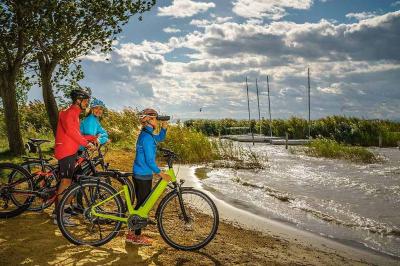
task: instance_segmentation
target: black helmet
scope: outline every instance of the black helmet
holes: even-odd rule
[[[90,98],[90,94],[86,91],[81,88],[79,89],[75,89],[71,91],[70,96],[74,102],[75,101],[78,99],[88,99]]]

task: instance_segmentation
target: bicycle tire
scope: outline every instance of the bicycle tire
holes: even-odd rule
[[[49,207],[53,204],[54,200],[47,201],[39,206],[34,205],[35,200],[36,196],[32,202],[30,206],[28,208],[29,211],[33,211],[38,212],[43,210]],[[22,163],[21,162],[21,166],[25,168],[32,176],[34,184],[35,184],[34,176],[32,174],[30,165],[34,165],[41,166],[41,162],[39,161],[26,161]],[[45,162],[44,166],[47,171],[49,171],[53,172],[53,177],[57,184],[59,181],[58,176],[55,172],[56,168],[51,165]],[[33,189],[36,189],[35,185]]]
[[[5,197],[9,197],[13,202],[17,208],[14,210],[6,212],[2,211],[0,206],[0,218],[11,218],[19,215],[29,208],[30,205],[34,197],[35,196],[31,196],[26,199],[23,204],[15,203],[12,195],[4,195],[2,196],[0,192],[0,199],[4,196]],[[28,189],[33,191],[33,184],[31,175],[22,167],[16,164],[8,163],[0,163],[0,173],[6,169],[17,171],[22,174],[25,179],[26,177],[27,186],[28,184]],[[9,183],[9,177],[6,182]],[[0,191],[2,187],[0,183]],[[14,176],[15,172],[13,172]]]
[[[117,193],[115,189],[106,183],[99,181],[95,181],[85,180],[73,185],[66,190],[57,207],[57,220],[58,226],[64,237],[70,242],[76,245],[81,245],[100,246],[105,244],[112,240],[118,233],[122,225],[122,222],[116,221],[113,229],[111,233],[106,237],[98,241],[93,241],[89,242],[81,239],[78,239],[72,235],[68,229],[64,224],[63,219],[64,219],[63,212],[64,208],[70,197],[74,197],[80,189],[85,188],[94,188],[98,187],[107,192],[109,196],[114,195]],[[123,201],[119,195],[113,198],[117,206],[117,212],[121,217],[124,215],[123,208],[124,210]],[[99,222],[97,225],[101,228]]]
[[[181,188],[182,195],[189,194],[196,195],[205,200],[209,207],[212,212],[213,216],[212,227],[209,234],[200,242],[196,244],[192,245],[185,245],[178,243],[171,238],[169,233],[164,226],[163,216],[167,206],[171,203],[174,198],[178,197],[178,191],[173,191],[166,195],[161,201],[157,210],[157,224],[160,234],[166,243],[178,250],[191,251],[200,249],[208,244],[215,236],[217,232],[219,224],[219,216],[218,211],[214,203],[209,196],[202,192],[191,188]],[[170,230],[176,230],[177,226],[175,221],[175,228]],[[185,209],[189,209],[186,205]]]

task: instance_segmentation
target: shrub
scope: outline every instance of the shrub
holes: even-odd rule
[[[339,159],[345,159],[356,162],[373,163],[378,161],[377,157],[370,151],[363,147],[354,146],[350,146],[336,142],[335,140],[327,139],[317,139],[310,142],[306,147],[305,154],[316,157],[334,158]]]
[[[166,140],[160,143],[161,147],[169,148],[178,154],[182,163],[191,163],[210,162],[218,158],[218,151],[216,146],[214,142],[210,140],[207,136],[199,132],[192,129],[179,126],[170,126],[168,130]]]

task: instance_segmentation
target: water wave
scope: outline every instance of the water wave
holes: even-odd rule
[[[268,195],[281,201],[289,203],[291,208],[298,209],[313,215],[315,217],[324,221],[338,225],[347,227],[351,228],[360,229],[366,230],[372,233],[376,233],[385,236],[393,236],[400,237],[400,229],[396,227],[392,227],[385,223],[381,223],[371,219],[359,216],[355,214],[351,215],[353,221],[345,221],[339,218],[315,209],[309,206],[304,200],[296,198],[295,196],[289,194],[264,185],[249,183],[251,182],[243,181],[240,177],[236,177],[231,180],[243,186],[249,187],[260,190],[264,192]]]
[[[281,201],[286,202],[290,202],[294,200],[296,198],[291,197],[288,193],[281,192],[279,191],[264,185],[253,184],[245,181],[243,181],[238,177],[236,177],[232,179],[233,181],[238,183],[244,186],[250,187],[263,190],[264,191],[270,196],[275,198]]]

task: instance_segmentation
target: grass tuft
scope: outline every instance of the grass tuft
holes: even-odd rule
[[[349,160],[354,162],[363,163],[375,163],[379,161],[379,160],[374,153],[363,147],[355,146],[351,146],[339,143],[333,140],[329,139],[317,139],[312,141],[306,145],[305,154],[315,157],[320,157],[338,159],[342,159]],[[296,153],[299,149],[291,149],[291,152]]]

